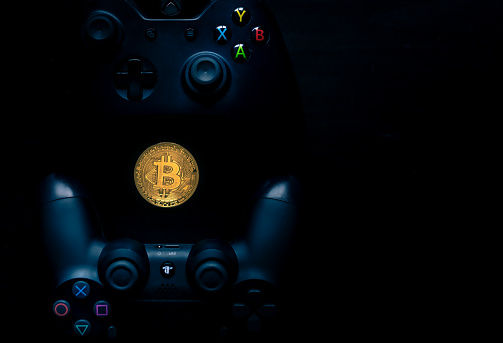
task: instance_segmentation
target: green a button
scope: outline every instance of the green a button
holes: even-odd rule
[[[248,47],[244,44],[238,44],[233,47],[232,52],[232,56],[233,60],[239,63],[243,63],[249,60],[250,56],[250,51]]]
[[[91,325],[89,321],[82,319],[80,319],[75,322],[73,326],[73,329],[76,335],[81,336],[88,336],[90,333],[91,329]]]

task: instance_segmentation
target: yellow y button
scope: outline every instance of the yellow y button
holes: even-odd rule
[[[251,16],[250,12],[245,8],[243,7],[238,7],[233,11],[232,15],[232,19],[235,24],[239,26],[244,26],[250,22]]]

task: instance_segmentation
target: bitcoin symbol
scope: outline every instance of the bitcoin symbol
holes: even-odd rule
[[[151,204],[161,207],[172,207],[180,205],[189,199],[194,193],[199,180],[199,170],[196,162],[193,156],[183,147],[175,143],[163,142],[154,145],[146,149],[137,160],[134,172],[134,178],[136,187],[142,197]]]
[[[169,190],[176,189],[181,184],[181,179],[179,175],[180,167],[177,163],[173,162],[172,157],[168,155],[168,161],[165,160],[165,156],[163,155],[160,162],[156,162],[152,163],[157,167],[157,184],[153,187],[161,188],[161,192],[164,192],[164,190]]]

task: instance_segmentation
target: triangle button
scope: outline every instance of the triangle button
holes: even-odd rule
[[[73,328],[76,335],[81,336],[88,336],[90,333],[91,329],[91,325],[89,321],[82,319],[80,320],[78,320],[74,323]]]
[[[87,325],[76,325],[76,327],[78,331],[81,335],[82,336],[84,336],[89,326]]]

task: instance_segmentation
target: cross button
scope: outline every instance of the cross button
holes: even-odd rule
[[[118,93],[125,98],[132,101],[139,101],[144,99],[151,94],[156,81],[155,71],[153,65],[145,59],[135,58],[131,58],[119,65],[118,69],[114,76],[114,83]]]
[[[78,281],[73,284],[72,291],[72,293],[75,297],[79,299],[83,299],[87,297],[88,296],[90,291],[90,287],[88,283],[84,281]]]

